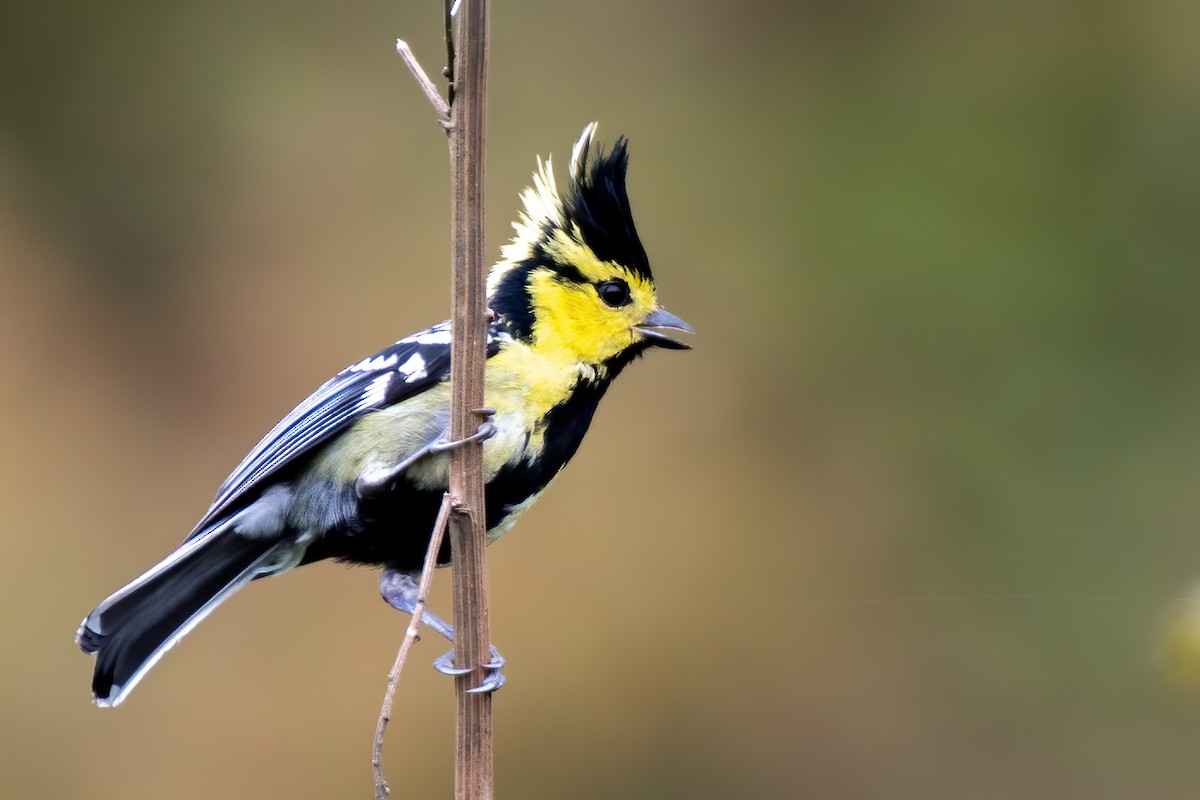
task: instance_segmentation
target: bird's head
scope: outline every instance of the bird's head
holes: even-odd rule
[[[625,184],[628,156],[626,139],[618,138],[610,152],[592,144],[595,123],[587,127],[572,152],[569,187],[561,194],[556,187],[549,159],[539,164],[531,186],[522,195],[524,210],[515,224],[516,236],[503,249],[503,259],[493,269],[488,280],[489,305],[517,338],[537,350],[593,366],[618,368],[651,346],[688,350],[689,346],[661,332],[661,328],[692,332],[689,325],[660,307],[649,262],[634,225]]]

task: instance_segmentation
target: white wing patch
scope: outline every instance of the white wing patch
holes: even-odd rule
[[[381,370],[392,366],[399,360],[396,354],[383,355],[385,354],[380,354],[373,357],[369,357],[347,368],[346,372],[364,372]]]
[[[451,340],[451,332],[450,323],[446,321],[437,324],[423,331],[411,335],[397,342],[397,344],[409,344],[413,343],[422,344],[449,344]]]
[[[433,329],[419,335],[415,339],[416,343],[423,345],[447,345],[451,343],[452,335],[448,329]]]
[[[423,357],[419,353],[415,353],[396,369],[401,373],[404,374],[406,383],[411,383],[427,377],[426,367],[426,363]]]

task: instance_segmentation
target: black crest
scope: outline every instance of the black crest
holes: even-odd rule
[[[618,137],[610,152],[605,153],[601,145],[596,145],[594,155],[590,135],[580,140],[573,158],[570,185],[562,201],[565,219],[568,229],[573,222],[579,228],[584,242],[601,260],[617,262],[648,279],[652,278],[649,262],[633,221],[626,186],[628,159],[627,139]]]

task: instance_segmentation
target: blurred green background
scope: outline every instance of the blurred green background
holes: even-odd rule
[[[1200,707],[1165,681],[1160,657],[1163,623],[1200,573],[1200,268],[1200,158],[1200,6],[1192,2],[612,2],[495,4],[488,176],[489,241],[502,244],[537,153],[563,160],[584,123],[600,120],[600,138],[631,137],[633,203],[667,305],[699,330],[693,354],[654,353],[619,380],[572,469],[490,556],[494,638],[509,659],[509,683],[496,699],[498,796],[528,798],[1195,798],[1200,782]],[[15,2],[0,7],[0,480],[3,511],[0,767],[6,797],[324,798],[370,796],[370,741],[388,667],[407,621],[379,602],[373,572],[321,564],[246,589],[172,652],[118,711],[89,705],[90,662],[71,643],[79,619],[101,598],[169,551],[190,528],[229,469],[272,423],[334,370],[448,313],[448,175],[443,136],[391,46],[404,36],[432,72],[441,67],[440,2]],[[403,678],[385,764],[399,797],[450,796],[453,687],[427,666],[443,647],[427,637]],[[433,607],[449,611],[444,574]]]

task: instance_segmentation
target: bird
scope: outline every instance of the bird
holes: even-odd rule
[[[411,614],[417,600],[417,581],[448,480],[450,416],[450,322],[442,322],[354,363],[326,382],[275,425],[222,483],[211,506],[177,549],[99,604],[81,623],[75,639],[85,653],[96,655],[92,685],[94,703],[103,707],[118,706],[158,660],[215,608],[251,581],[325,559],[383,568],[379,591],[392,606]],[[560,192],[550,159],[538,159],[531,185],[521,193],[523,208],[487,279],[488,324],[483,419],[472,439],[482,440],[488,545],[505,535],[574,456],[608,387],[624,368],[652,348],[690,350],[674,332],[694,333],[690,325],[661,306],[648,257],[634,223],[627,190],[628,140],[619,136],[609,150],[595,140],[596,123],[591,123],[572,149],[568,180]],[[493,646],[485,678],[473,691],[494,692],[503,682],[503,660]],[[422,622],[454,643],[454,627],[427,611]],[[455,675],[450,652],[435,662],[437,669]],[[451,564],[449,542],[437,554],[438,566]]]

